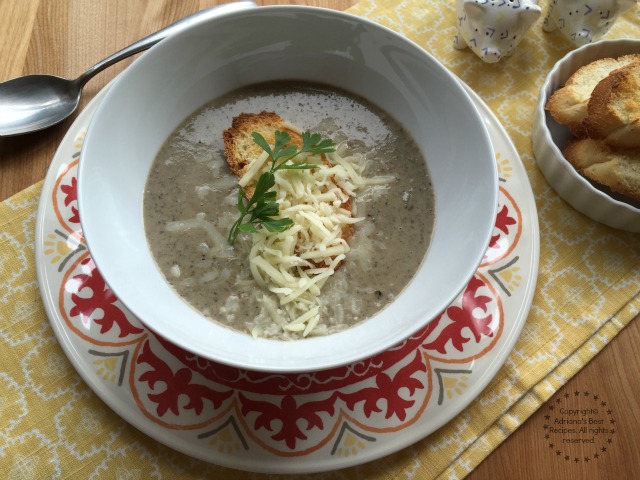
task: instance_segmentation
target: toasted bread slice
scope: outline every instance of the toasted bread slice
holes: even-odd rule
[[[620,68],[615,70],[597,84],[588,103],[587,114],[584,120],[585,131],[590,138],[603,139],[607,145],[616,148],[640,148],[640,59]]]
[[[290,144],[301,148],[303,144],[302,136],[295,130],[281,117],[276,113],[264,111],[258,114],[241,113],[232,120],[232,126],[223,132],[224,147],[226,159],[233,174],[240,178],[245,174],[252,161],[260,156],[263,152],[262,148],[255,142],[252,136],[253,132],[260,133],[270,145],[275,145],[275,131],[284,131],[290,135]],[[253,193],[254,185],[250,183],[245,188],[245,193],[249,198]],[[330,168],[331,164],[322,153],[322,162]],[[342,205],[346,210],[351,210],[351,204],[349,200]]]
[[[227,161],[233,174],[240,178],[245,174],[251,162],[260,156],[263,152],[262,148],[255,142],[252,136],[252,132],[260,133],[270,145],[275,145],[275,131],[286,131],[290,136],[292,144],[300,148],[303,144],[301,135],[287,126],[285,120],[276,113],[264,111],[258,114],[243,113],[233,118],[231,127],[223,132],[224,148]],[[244,191],[249,198],[253,194],[255,182],[245,185]]]
[[[607,187],[614,192],[633,202],[640,202],[640,149],[620,150],[615,150],[606,145],[604,141],[587,138],[574,141],[569,143],[563,152],[565,157],[576,169],[580,173],[592,181]]]
[[[262,148],[255,142],[252,136],[252,132],[259,132],[271,146],[275,144],[275,131],[286,131],[290,136],[292,144],[300,148],[303,144],[302,136],[298,132],[291,128],[287,122],[276,113],[264,111],[258,114],[242,113],[233,119],[231,127],[223,132],[223,137],[227,162],[233,174],[240,178],[244,175],[253,160],[259,157],[263,152]],[[349,224],[342,229],[342,238],[348,240],[353,234],[353,226]],[[250,182],[244,187],[245,195],[251,198],[256,182]],[[351,213],[351,200],[347,196],[347,200],[342,203],[341,207]],[[322,153],[322,162],[330,168],[331,164]]]
[[[567,126],[575,137],[581,137],[585,135],[583,121],[587,114],[587,107],[593,91],[600,81],[606,77],[613,71],[640,59],[640,54],[633,54],[616,58],[606,58],[597,60],[586,65],[577,70],[566,82],[564,86],[553,93],[547,102],[545,107],[557,122]]]

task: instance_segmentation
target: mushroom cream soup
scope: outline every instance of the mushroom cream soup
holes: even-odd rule
[[[324,85],[296,82],[273,82],[242,88],[212,102],[189,116],[171,135],[160,150],[149,174],[144,199],[145,228],[151,250],[161,272],[182,298],[201,313],[223,325],[261,338],[296,339],[308,335],[327,335],[351,326],[374,315],[392,301],[410,281],[425,256],[433,228],[434,196],[423,156],[410,135],[389,115],[360,97]],[[239,114],[275,111],[288,122],[305,131],[317,132],[333,141],[336,152],[326,155],[329,162],[355,166],[365,179],[371,179],[351,200],[351,214],[355,221],[344,260],[324,282],[317,297],[319,321],[305,332],[285,327],[292,319],[286,317],[287,308],[277,288],[265,288],[257,283],[249,263],[255,234],[241,233],[233,245],[226,240],[231,227],[238,218],[238,177],[232,175],[226,161],[222,134]]]

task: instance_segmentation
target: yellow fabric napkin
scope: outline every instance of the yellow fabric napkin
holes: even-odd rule
[[[511,59],[492,65],[482,63],[470,50],[458,51],[451,47],[456,25],[455,2],[430,0],[363,0],[350,11],[401,32],[433,54],[480,95],[503,123],[521,156],[535,194],[540,222],[540,271],[533,306],[521,336],[501,371],[473,404],[437,432],[403,451],[359,467],[312,476],[319,479],[349,478],[388,479],[413,478],[463,478],[614,337],[640,310],[640,235],[617,231],[593,222],[566,205],[545,182],[533,159],[530,132],[538,91],[548,70],[573,47],[558,35],[541,32],[542,18],[533,25]],[[34,263],[34,225],[41,184],[37,184],[0,204],[0,472],[8,478],[109,478],[224,479],[267,478],[271,476],[239,472],[211,465],[177,453],[142,434],[111,411],[83,382],[58,345],[40,300]],[[640,38],[640,21],[637,7],[620,18],[605,38]]]

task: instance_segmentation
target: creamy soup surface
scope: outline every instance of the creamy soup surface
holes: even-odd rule
[[[232,248],[226,241],[229,229],[238,216],[236,208],[238,179],[230,173],[224,154],[222,133],[239,113],[276,112],[289,122],[333,140],[342,155],[362,155],[366,159],[366,176],[391,175],[395,178],[389,185],[369,186],[352,201],[354,216],[365,218],[354,226],[355,233],[349,241],[351,249],[342,265],[322,288],[321,322],[311,334],[325,335],[347,328],[376,314],[393,300],[414,276],[427,251],[434,220],[434,195],[423,157],[410,135],[388,114],[361,98],[325,85],[297,82],[274,82],[242,88],[212,102],[190,115],[169,137],[158,154],[148,177],[144,199],[144,220],[149,245],[160,270],[171,285],[188,304],[220,324],[255,336],[287,340],[301,338],[300,333],[284,331],[270,319],[258,297],[269,293],[260,289],[250,274],[248,254],[252,244],[251,234],[241,234]]]

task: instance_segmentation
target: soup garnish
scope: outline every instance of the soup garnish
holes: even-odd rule
[[[269,292],[278,300],[274,308],[267,309],[272,319],[285,330],[309,335],[320,321],[321,291],[325,284],[341,265],[350,250],[348,240],[353,230],[352,225],[365,219],[352,217],[351,199],[369,183],[384,184],[395,180],[391,175],[369,179],[362,176],[359,166],[339,157],[336,153],[331,140],[322,140],[321,135],[304,132],[271,111],[257,114],[244,113],[234,118],[231,127],[224,132],[225,152],[232,171],[239,177],[239,186],[253,192],[249,204],[257,197],[256,209],[268,214],[270,223],[286,219],[288,224],[258,230],[250,223],[247,230],[254,234],[248,262],[254,280],[265,292]],[[239,196],[238,207],[244,217],[244,200]],[[259,128],[270,140],[253,130]],[[261,149],[254,149],[250,142],[255,142]],[[281,127],[287,128],[290,133],[277,129]],[[292,157],[297,157],[296,163],[291,163]]]
[[[275,131],[275,143],[273,149],[259,132],[254,131],[251,138],[267,153],[271,163],[269,170],[261,174],[250,198],[245,202],[246,193],[240,185],[236,207],[241,214],[230,230],[228,237],[229,243],[233,244],[240,232],[246,232],[257,233],[255,225],[260,225],[272,232],[282,232],[293,225],[293,221],[287,217],[279,218],[273,218],[279,214],[279,204],[275,201],[276,192],[271,190],[275,185],[274,173],[280,169],[307,169],[318,168],[318,165],[291,161],[297,156],[304,153],[313,153],[317,154],[334,152],[333,141],[329,139],[323,139],[319,133],[312,134],[308,130],[302,133],[303,146],[298,150],[295,145],[291,145],[291,136],[285,131]],[[242,222],[248,214],[251,219],[247,222]]]

